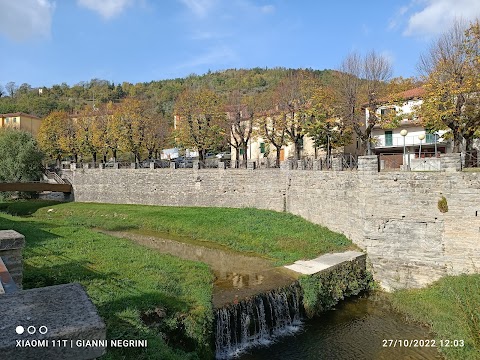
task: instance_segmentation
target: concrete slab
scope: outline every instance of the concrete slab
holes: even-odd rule
[[[347,261],[351,261],[363,256],[365,256],[365,253],[354,251],[345,251],[347,252],[325,254],[314,259],[310,260],[297,260],[294,264],[283,266],[286,268],[294,271],[301,274],[306,275],[311,275],[325,270],[331,267],[338,265]]]
[[[49,359],[67,359],[71,360],[84,359],[94,359],[104,354],[106,349],[102,346],[86,346],[76,340],[106,340],[106,330],[104,322],[99,316],[95,307],[80,284],[66,284],[22,291],[11,294],[4,294],[0,296],[0,358],[12,360]]]

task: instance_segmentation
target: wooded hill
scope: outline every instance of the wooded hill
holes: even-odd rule
[[[110,102],[120,102],[123,98],[130,97],[154,101],[157,105],[157,110],[167,115],[172,115],[175,101],[184,90],[189,87],[207,87],[214,91],[221,96],[225,96],[229,93],[236,90],[246,94],[253,94],[263,92],[274,87],[280,80],[300,70],[293,69],[279,68],[268,69],[264,68],[255,68],[253,69],[232,69],[198,75],[193,74],[183,78],[155,81],[133,84],[126,82],[116,84],[107,80],[95,79],[70,86],[64,83],[50,87],[34,88],[25,83],[20,85],[10,82],[0,86],[0,113],[23,112],[43,117],[56,110],[62,110],[68,113],[73,113],[82,109],[87,105],[96,106]],[[332,83],[336,72],[332,70],[321,70],[305,69],[319,81],[319,85],[328,85]]]

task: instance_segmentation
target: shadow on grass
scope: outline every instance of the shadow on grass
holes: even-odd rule
[[[42,222],[34,221],[24,221],[12,220],[5,217],[0,216],[0,230],[14,230],[25,236],[26,243],[26,247],[27,251],[32,250],[36,247],[42,245],[50,240],[59,239],[61,236],[52,233],[44,229],[50,229],[58,226]]]
[[[62,203],[58,201],[46,200],[31,200],[31,199],[27,201],[24,200],[12,201],[0,203],[0,212],[4,212],[16,216],[30,216],[34,213],[40,208],[52,206]]]
[[[88,267],[88,262],[74,261],[69,261],[61,264],[49,266],[41,266],[43,267],[34,266],[28,263],[24,263],[24,274],[23,285],[24,289],[28,289],[42,287],[64,284],[75,282],[81,282],[83,283],[98,280],[106,280],[112,277],[117,277],[118,273],[101,273],[93,270]]]

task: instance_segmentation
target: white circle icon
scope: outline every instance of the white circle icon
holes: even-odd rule
[[[40,335],[41,333],[42,335],[47,333],[48,332],[48,328],[45,326],[40,326],[38,332],[39,330]]]
[[[28,326],[27,331],[29,334],[35,334],[36,330],[37,329],[33,326]]]
[[[17,326],[16,329],[16,333],[20,335],[21,334],[23,334],[25,330],[23,326]]]

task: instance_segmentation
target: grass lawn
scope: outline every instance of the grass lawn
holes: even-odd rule
[[[110,349],[104,359],[190,359],[211,357],[213,311],[211,303],[213,276],[207,265],[180,259],[144,248],[129,241],[98,233],[94,229],[155,231],[170,237],[187,237],[274,259],[279,263],[287,263],[303,258],[310,258],[329,251],[341,251],[352,247],[351,242],[345,237],[292,215],[252,209],[176,208],[130,205],[63,203],[44,201],[19,201],[0,204],[0,229],[13,229],[25,235],[27,244],[24,253],[24,289],[74,282],[81,282],[107,325],[107,339],[148,339],[148,349]]]
[[[187,238],[202,242],[208,242],[213,246],[224,246],[238,251],[251,253],[275,260],[277,265],[292,263],[297,260],[314,258],[324,253],[342,251],[355,248],[351,241],[341,234],[333,232],[324,227],[309,222],[297,216],[285,213],[247,208],[237,209],[223,208],[167,207],[136,205],[101,204],[93,203],[65,203],[61,204],[43,201],[32,201],[28,202],[16,202],[0,204],[0,211],[4,211],[22,216],[31,215],[38,220],[60,222],[66,225],[113,230],[136,230],[153,231],[170,238]]]
[[[472,275],[450,276],[442,279],[424,289],[404,290],[391,294],[391,299],[395,308],[406,314],[413,320],[429,325],[436,336],[437,346],[440,347],[442,339],[445,346],[448,342],[449,347],[444,346],[439,349],[448,359],[471,360],[480,359],[480,274]],[[464,341],[465,346],[461,348],[452,347],[454,339]]]

